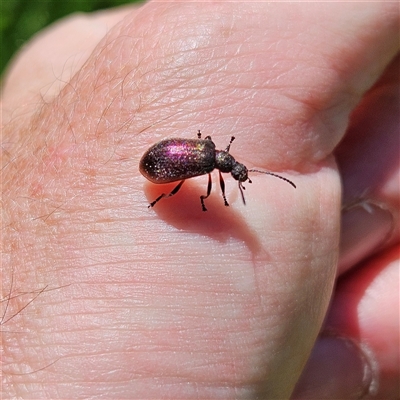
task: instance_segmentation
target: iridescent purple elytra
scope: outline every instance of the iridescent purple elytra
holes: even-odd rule
[[[168,194],[163,193],[152,202],[148,207],[152,207],[163,198],[170,197],[177,193],[186,179],[202,175],[208,174],[209,178],[208,181],[207,194],[200,196],[201,206],[203,211],[208,211],[203,201],[210,196],[212,185],[211,172],[215,169],[219,169],[219,177],[220,185],[225,206],[229,206],[225,194],[225,184],[221,173],[231,173],[234,179],[238,181],[238,185],[244,205],[245,201],[243,190],[244,188],[242,183],[246,181],[253,183],[248,177],[248,172],[257,172],[271,175],[281,179],[287,182],[296,188],[295,184],[289,180],[285,178],[270,172],[253,169],[248,170],[246,166],[237,162],[229,152],[231,144],[235,138],[232,136],[230,141],[225,150],[216,150],[216,147],[210,136],[201,139],[201,134],[198,130],[198,139],[190,139],[174,138],[161,141],[157,143],[148,149],[141,159],[139,167],[140,172],[150,181],[156,184],[162,184],[180,181],[176,187]]]

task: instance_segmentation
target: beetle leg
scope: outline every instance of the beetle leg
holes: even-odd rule
[[[235,138],[236,137],[232,136],[228,145],[225,150],[225,151],[229,153],[230,149],[230,147],[232,143],[235,139]]]
[[[207,211],[207,207],[206,209],[204,202],[204,199],[208,198],[211,192],[212,186],[212,180],[210,172],[208,175],[209,179],[208,180],[207,193],[205,197],[204,195],[200,196],[200,197],[202,209],[203,211]]]
[[[223,179],[222,173],[219,170],[220,188],[221,186],[222,196],[224,201],[224,205],[226,206],[230,206],[229,205],[226,199],[225,192],[225,183]]]
[[[243,183],[239,181],[238,184],[242,198],[244,206],[245,204],[246,206],[246,203],[244,195],[243,190],[245,190],[245,187],[241,184]],[[250,182],[251,184],[251,181]]]
[[[201,132],[199,129],[197,135],[198,139],[201,139]],[[212,140],[211,136],[207,136],[203,139],[206,140]]]
[[[168,194],[163,193],[152,202],[149,204],[148,208],[152,207],[163,198],[170,197],[174,195],[178,192],[185,180],[181,180],[178,185]]]

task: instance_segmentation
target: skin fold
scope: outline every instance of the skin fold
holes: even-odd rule
[[[399,372],[398,153],[399,69],[398,10],[395,3],[148,3],[138,7],[126,7],[94,14],[72,16],[39,33],[13,60],[5,75],[2,96],[3,229],[2,254],[2,398],[263,399],[309,399],[398,398]],[[139,159],[152,144],[169,137],[196,138],[197,130],[212,138],[218,149],[225,149],[232,135],[236,137],[229,152],[248,167],[282,174],[296,184],[296,189],[281,180],[254,172],[245,186],[246,207],[243,203],[235,180],[224,174],[228,207],[223,206],[216,173],[206,213],[201,210],[199,197],[206,194],[207,175],[187,180],[178,193],[148,209],[148,203],[177,184],[153,185],[138,172]]]

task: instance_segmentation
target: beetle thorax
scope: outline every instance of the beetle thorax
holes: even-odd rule
[[[231,172],[233,167],[236,162],[233,156],[231,155],[226,151],[216,151],[215,156],[215,168],[219,169],[222,173],[227,173]]]

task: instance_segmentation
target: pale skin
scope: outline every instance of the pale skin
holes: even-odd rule
[[[398,158],[394,153],[398,142],[398,19],[396,3],[270,3],[149,3],[143,6],[68,18],[43,32],[25,47],[6,73],[2,97],[3,189],[2,398],[62,398],[205,399],[398,398],[399,367]],[[168,137],[196,138],[198,128],[223,150],[234,134],[231,155],[249,167],[273,171],[295,182],[297,189],[272,176],[251,174],[252,184],[245,184],[246,207],[242,203],[236,182],[225,176],[228,207],[224,207],[216,176],[206,213],[202,212],[199,197],[206,192],[207,176],[186,181],[176,196],[162,200],[150,211],[146,206],[161,193],[170,191],[175,184],[160,186],[146,181],[138,171],[139,158],[151,144]]]

